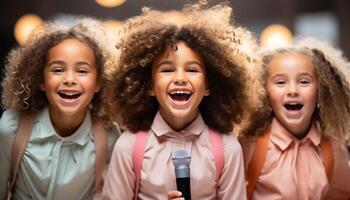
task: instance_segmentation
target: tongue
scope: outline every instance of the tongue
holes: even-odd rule
[[[67,95],[63,93],[62,93],[59,95],[63,98],[70,99],[74,99],[79,97],[81,95],[79,94],[71,95]]]
[[[179,95],[171,95],[172,99],[176,101],[187,101],[189,97],[189,95],[183,94]]]
[[[302,107],[302,105],[298,104],[294,105],[288,105],[284,106],[288,109],[286,110],[296,111],[300,110]]]

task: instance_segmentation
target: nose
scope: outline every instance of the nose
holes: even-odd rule
[[[67,86],[72,86],[76,84],[76,82],[75,73],[71,71],[67,71],[65,74],[65,75],[64,79],[63,84]]]
[[[185,73],[182,71],[177,71],[175,75],[175,81],[173,81],[177,84],[178,84],[182,85],[187,83],[185,82],[187,82]]]
[[[299,94],[299,89],[297,85],[298,84],[292,83],[288,85],[288,96],[298,96]]]

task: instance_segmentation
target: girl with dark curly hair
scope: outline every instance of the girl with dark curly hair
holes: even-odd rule
[[[256,45],[250,33],[244,29],[231,25],[231,8],[225,5],[218,5],[208,9],[203,8],[199,5],[186,7],[183,11],[163,12],[144,9],[143,15],[135,17],[126,22],[123,36],[120,43],[121,55],[117,57],[117,61],[107,68],[109,82],[106,86],[104,96],[106,110],[115,120],[119,120],[128,129],[117,142],[114,149],[102,194],[102,199],[167,199],[168,191],[176,190],[174,167],[171,162],[172,153],[179,149],[185,149],[191,156],[191,191],[192,199],[246,199],[241,147],[233,134],[233,123],[238,123],[243,119],[245,109],[248,105],[247,92],[248,77],[247,66],[256,64],[250,53]],[[216,168],[209,136],[212,130],[222,133],[218,136],[223,140],[224,165],[218,180],[216,180]],[[143,161],[140,180],[138,181],[133,163],[136,136],[142,132],[146,133],[147,140],[142,156]]]
[[[272,51],[265,51],[263,55],[264,71],[261,79],[267,93],[262,96],[263,103],[253,115],[249,126],[243,132],[242,144],[244,152],[248,183],[247,190],[249,199],[350,199],[350,175],[349,156],[346,149],[345,142],[350,137],[350,107],[349,64],[341,54],[341,52],[315,39],[305,39],[292,46]]]
[[[9,54],[2,86],[2,102],[5,109],[0,121],[0,199],[4,199],[8,182],[11,186],[8,190],[12,191],[12,199],[92,199],[93,189],[97,191],[102,187],[101,173],[108,155],[107,146],[111,149],[115,142],[118,130],[114,128],[103,131],[100,114],[100,91],[105,81],[103,74],[103,69],[107,58],[111,53],[108,46],[102,24],[96,20],[88,19],[83,19],[70,27],[64,26],[57,23],[47,23],[34,32],[25,44],[15,49]],[[25,143],[21,154],[17,143]],[[23,135],[28,135],[26,142]],[[98,157],[97,152],[101,152]],[[112,134],[103,134],[107,132]]]

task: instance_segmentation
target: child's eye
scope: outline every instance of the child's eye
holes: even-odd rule
[[[196,72],[200,72],[200,70],[199,69],[194,67],[191,67],[187,69],[188,72],[192,72],[195,73]]]
[[[54,66],[56,67],[51,67],[50,70],[50,72],[57,73],[59,73],[64,72],[64,68],[59,66]]]
[[[284,85],[286,82],[287,81],[281,80],[276,80],[275,83],[277,85]]]
[[[301,79],[300,82],[302,85],[307,85],[311,82],[309,80],[305,79]]]
[[[175,70],[173,68],[169,67],[164,67],[162,68],[158,71],[165,73],[173,72]]]
[[[85,74],[89,72],[88,69],[81,68],[76,71],[81,74]]]

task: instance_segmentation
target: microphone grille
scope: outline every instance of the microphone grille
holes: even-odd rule
[[[172,157],[172,161],[175,167],[176,168],[181,165],[185,165],[189,166],[190,165],[191,157],[187,151],[183,149],[180,149],[173,152]]]

